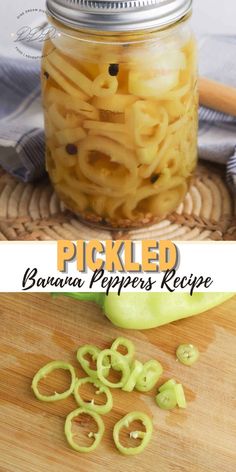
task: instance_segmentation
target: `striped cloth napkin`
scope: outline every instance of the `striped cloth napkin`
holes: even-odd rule
[[[42,107],[40,101],[40,65],[37,61],[16,59],[0,58],[0,165],[9,173],[25,182],[33,181],[42,177],[45,173],[44,158],[44,141]],[[199,112],[200,118],[199,143],[199,156],[203,159],[227,165],[227,179],[232,189],[236,192],[236,118],[202,107]],[[236,87],[236,69],[234,65],[236,54],[236,37],[226,36],[207,36],[201,40],[200,55],[200,74],[207,77]]]
[[[44,159],[44,141],[43,118],[41,102],[40,73],[40,65],[38,61],[26,59],[25,60],[2,57],[0,59],[0,165],[7,171],[24,182],[28,182],[36,180],[40,178],[45,174]]]
[[[226,177],[229,184],[236,194],[236,117],[231,116],[202,106],[199,111],[199,117],[200,121],[199,128],[199,157],[203,159],[227,165]],[[236,36],[219,36],[219,35],[203,37],[200,43],[200,75],[208,78],[231,86],[236,87]]]

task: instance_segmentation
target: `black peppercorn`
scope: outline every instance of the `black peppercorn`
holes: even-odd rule
[[[109,69],[109,75],[112,76],[117,76],[119,72],[119,65],[117,64],[110,64]]]
[[[153,184],[158,180],[159,176],[158,174],[153,174],[150,178],[151,183]]]
[[[70,144],[70,143],[66,145],[66,152],[70,155],[76,155],[78,151],[78,149],[76,145],[74,144]]]
[[[103,218],[101,219],[101,223],[103,226],[107,226],[107,222],[105,218]]]

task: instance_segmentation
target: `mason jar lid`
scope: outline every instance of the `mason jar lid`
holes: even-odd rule
[[[178,21],[191,11],[193,0],[47,0],[47,14],[62,23],[77,29],[86,29],[113,32],[121,32],[166,27]]]

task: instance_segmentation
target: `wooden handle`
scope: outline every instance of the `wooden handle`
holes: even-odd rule
[[[207,107],[214,109],[221,112],[236,116],[236,88],[231,87],[208,79],[199,77],[200,104]]]

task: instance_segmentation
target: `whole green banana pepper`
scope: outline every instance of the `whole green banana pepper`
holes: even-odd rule
[[[234,293],[194,293],[191,297],[189,294],[180,292],[174,293],[145,293],[141,292],[135,293],[123,293],[119,296],[115,293],[110,293],[107,295],[103,293],[83,293],[78,292],[74,293],[62,293],[75,299],[92,301],[101,306],[106,316],[112,323],[118,327],[128,329],[136,329],[143,330],[161,326],[168,323],[199,314],[212,308],[220,304],[234,296]]]

